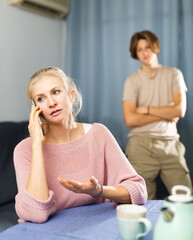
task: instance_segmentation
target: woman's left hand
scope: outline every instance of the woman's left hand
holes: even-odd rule
[[[84,193],[88,194],[92,196],[96,196],[100,193],[101,189],[101,187],[98,182],[98,181],[95,177],[91,176],[88,182],[83,183],[69,179],[65,180],[63,178],[59,177],[57,178],[61,185],[67,189],[76,193]]]

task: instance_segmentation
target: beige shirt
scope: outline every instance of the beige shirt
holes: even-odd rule
[[[181,89],[182,90],[187,91],[187,89],[182,73],[179,69],[163,66],[161,66],[158,71],[154,78],[149,78],[146,73],[145,73],[139,69],[134,73],[126,79],[124,87],[123,100],[132,100],[136,101],[136,105],[137,107],[145,105],[148,106],[164,106],[168,105],[172,103],[173,95],[174,92]],[[176,127],[176,123],[163,120],[144,125],[139,127],[134,127],[130,128],[130,132],[128,136],[129,137],[136,135],[139,136],[147,136],[166,139],[179,139],[179,135]]]

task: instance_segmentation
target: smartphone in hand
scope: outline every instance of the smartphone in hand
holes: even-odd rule
[[[39,121],[39,122],[41,126],[42,131],[44,136],[46,136],[46,133],[42,122],[40,116],[38,117]],[[36,106],[33,100],[32,99],[32,103],[35,107]]]

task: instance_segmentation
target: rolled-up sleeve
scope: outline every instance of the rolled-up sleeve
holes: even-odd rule
[[[49,192],[49,197],[47,200],[43,201],[36,198],[26,190],[26,186],[28,179],[30,170],[31,160],[31,145],[29,140],[25,139],[17,145],[14,151],[14,163],[16,175],[17,184],[18,188],[18,193],[15,198],[15,204],[16,212],[19,217],[23,221],[29,221],[39,223],[46,222],[50,215],[51,215],[56,211],[56,207],[55,198],[54,192],[50,191]]]
[[[105,129],[105,147],[104,151],[106,166],[106,173],[107,185],[111,185],[118,186],[120,185],[125,187],[128,191],[130,195],[132,203],[135,204],[144,204],[147,200],[147,192],[145,180],[138,174],[137,173],[130,163],[121,149],[113,136],[108,129],[104,127]]]

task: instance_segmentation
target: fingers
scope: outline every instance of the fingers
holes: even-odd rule
[[[31,124],[38,120],[38,117],[41,112],[40,107],[36,106],[38,107],[33,106],[31,107],[30,118],[29,120],[30,124]]]
[[[177,123],[179,120],[179,118],[177,117],[175,118],[169,119],[170,122],[173,122]]]
[[[59,177],[57,178],[58,180],[61,184],[63,186],[69,190],[80,193],[80,192],[84,192],[84,190],[83,183],[82,183],[72,180],[69,179],[65,180],[63,178]]]
[[[69,179],[65,180],[63,178],[59,177],[57,178],[61,185],[69,190],[70,190],[77,193],[86,193],[92,195],[93,193],[97,188],[98,184],[98,180],[95,177],[91,176],[88,182],[83,183]]]
[[[57,177],[57,180],[61,183],[63,183],[64,180],[60,177]]]
[[[33,120],[34,117],[38,117],[42,111],[39,106],[33,106],[32,104],[30,116],[30,120]]]
[[[64,178],[59,177],[57,178],[61,185],[66,188],[70,190],[72,189],[72,186],[71,185],[67,183],[68,182],[63,179]]]
[[[91,176],[89,180],[93,185],[97,186],[98,184],[98,180],[93,176],[92,177]]]
[[[41,125],[39,120],[39,116],[42,111],[39,106],[33,106],[32,104],[30,115],[28,128],[30,135],[30,136],[32,139],[32,141],[37,141],[42,142],[46,139],[45,138],[42,131]]]

